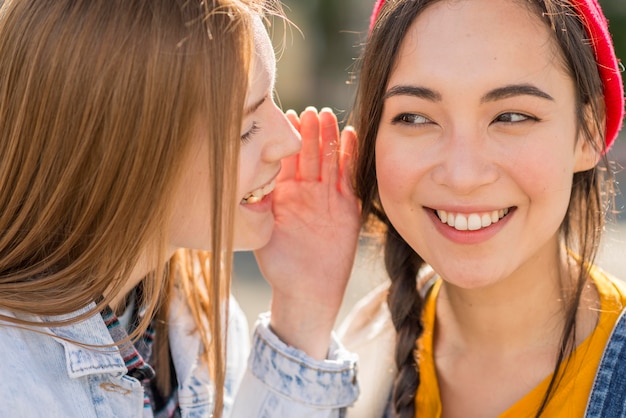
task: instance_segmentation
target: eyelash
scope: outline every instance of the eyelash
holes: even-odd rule
[[[253,123],[250,129],[241,136],[241,140],[244,144],[250,141],[255,134],[260,130],[260,128],[256,122],[253,122]]]
[[[395,124],[399,123],[406,125],[422,125],[431,121],[429,119],[422,115],[410,113],[401,113],[392,119],[392,123]],[[422,122],[418,123],[415,123],[414,119],[422,119]],[[413,121],[409,121],[408,119],[413,119]]]
[[[540,121],[540,119],[520,112],[504,112],[496,117],[493,122],[497,124],[497,122],[510,124],[521,123],[528,121]],[[416,125],[423,125],[428,123],[431,121],[428,118],[422,115],[410,113],[403,113],[398,115],[392,119],[392,123],[395,124],[399,123],[402,124],[415,126]],[[501,119],[506,116],[508,119],[512,119],[513,116],[518,117],[522,120],[503,120]],[[421,119],[421,121],[417,123],[416,122],[417,119]]]
[[[495,123],[503,123],[510,124],[521,123],[530,121],[537,122],[541,120],[536,117],[523,113],[517,112],[504,112],[496,117],[494,120]],[[514,121],[510,120],[502,120],[502,116],[507,116],[508,119],[511,119],[512,116],[520,117],[521,115],[521,120]]]

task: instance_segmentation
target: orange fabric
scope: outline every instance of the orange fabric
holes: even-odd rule
[[[601,311],[597,327],[570,356],[562,379],[545,410],[544,416],[583,417],[597,368],[608,339],[621,310],[626,304],[626,288],[624,284],[611,279],[600,270],[592,270],[592,278],[600,295]],[[423,314],[424,332],[417,345],[417,352],[420,364],[420,384],[416,396],[416,417],[441,418],[442,408],[432,349],[436,299],[441,286],[441,279],[434,284],[425,304]],[[499,416],[505,418],[534,417],[545,393],[551,377],[547,376],[545,380]]]

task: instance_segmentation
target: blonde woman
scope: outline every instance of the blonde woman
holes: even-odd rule
[[[0,10],[0,356],[0,415],[32,417],[253,416],[336,417],[357,395],[354,358],[331,339],[331,330],[350,271],[359,227],[357,203],[348,186],[348,156],[341,148],[351,146],[355,135],[348,129],[340,139],[332,112],[308,110],[288,120],[272,100],[276,61],[260,16],[280,13],[280,7],[256,0],[7,0]],[[248,349],[246,324],[235,301],[228,302],[233,249],[261,249],[258,262],[273,288],[272,313],[258,321],[247,373],[243,377]]]

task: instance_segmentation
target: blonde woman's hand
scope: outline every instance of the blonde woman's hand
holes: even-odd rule
[[[275,224],[271,240],[266,246],[255,253],[262,273],[272,287],[271,328],[286,343],[302,350],[314,358],[322,359],[326,356],[332,330],[354,262],[360,228],[360,209],[351,185],[351,175],[356,136],[353,128],[345,128],[340,136],[336,117],[330,109],[322,109],[319,113],[313,108],[308,108],[298,117],[294,111],[287,111],[287,117],[302,136],[302,149],[299,154],[284,160],[273,198]]]

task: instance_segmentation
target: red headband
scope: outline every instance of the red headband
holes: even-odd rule
[[[572,0],[573,5],[578,11],[583,20],[594,49],[599,72],[604,88],[604,96],[606,111],[606,151],[610,148],[621,128],[624,115],[624,90],[619,63],[616,57],[611,37],[608,28],[608,23],[599,5],[597,0]],[[377,18],[385,0],[376,0],[370,20],[370,33],[373,29]]]

